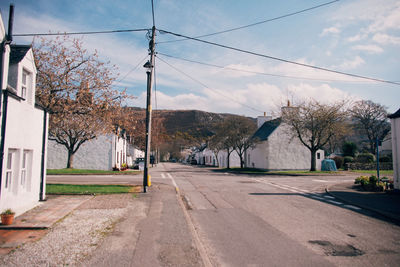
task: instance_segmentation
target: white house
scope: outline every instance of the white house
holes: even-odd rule
[[[398,190],[400,190],[400,108],[399,110],[393,114],[389,116],[388,116],[391,120],[391,124],[392,144],[393,166],[394,172],[394,188]]]
[[[0,14],[0,34],[1,46],[0,55],[1,69],[0,73],[1,97],[1,114],[0,119],[1,123],[0,144],[0,211],[9,208],[13,209],[18,215],[32,208],[45,198],[46,172],[46,155],[48,116],[46,112],[35,104],[35,84],[37,71],[35,65],[31,46],[21,45],[11,45],[10,37],[6,35],[3,23]]]
[[[211,150],[207,148],[200,152],[196,152],[194,157],[197,161],[199,165],[213,166],[217,166],[221,168],[227,168],[227,154],[226,150],[219,151],[218,156],[218,162],[214,154]],[[236,151],[234,151],[230,154],[229,161],[229,166],[232,168],[236,167],[240,167],[240,159]]]
[[[85,142],[74,155],[73,164],[73,168],[80,169],[108,170],[121,169],[127,162],[127,140],[124,131],[117,131],[117,133],[102,135],[92,140]],[[63,146],[49,139],[48,144],[48,148],[47,169],[59,169],[66,168],[68,155],[67,149]]]
[[[270,170],[305,170],[310,169],[311,163],[311,155],[309,150],[296,138],[292,138],[288,133],[288,126],[279,118],[273,119],[269,116],[261,116],[257,118],[258,130],[254,133],[253,138],[258,138],[260,142],[253,148],[248,149],[245,154],[246,158],[245,163],[246,167]],[[317,153],[317,169],[321,169],[321,162],[324,158],[324,152],[320,149]]]
[[[133,166],[134,163],[137,158],[144,158],[145,156],[145,152],[134,146],[128,143],[127,150],[127,162],[128,166]]]

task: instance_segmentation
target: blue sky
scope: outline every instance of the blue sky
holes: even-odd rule
[[[225,49],[189,40],[177,42],[162,42],[179,38],[166,34],[156,35],[158,58],[156,62],[156,78],[157,92],[153,94],[156,99],[153,103],[155,109],[196,109],[214,112],[224,112],[250,116],[262,115],[263,110],[270,114],[276,112],[287,100],[296,101],[314,99],[326,102],[346,99],[351,100],[368,99],[388,107],[389,112],[395,112],[400,106],[400,86],[360,79],[311,69]],[[279,58],[379,79],[400,82],[400,1],[360,0],[344,0],[313,10],[248,28],[203,38],[205,40]],[[7,25],[9,3],[15,3],[14,33],[32,33],[94,31],[124,29],[151,28],[151,0],[131,1],[90,1],[42,1],[2,0],[0,4],[3,19]],[[329,2],[323,1],[288,0],[284,1],[214,1],[154,0],[156,28],[191,36],[198,36],[249,24],[280,16]],[[122,79],[116,86],[126,87],[129,93],[137,97],[130,105],[145,107],[146,74],[142,66],[146,59],[148,42],[144,32],[82,36],[84,44],[90,51],[97,50],[102,58],[116,65]],[[162,54],[225,67],[224,69],[197,64],[161,55]],[[15,43],[31,43],[32,37],[14,37]],[[264,75],[231,70],[236,69],[264,73]]]

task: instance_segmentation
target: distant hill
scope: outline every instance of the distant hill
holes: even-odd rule
[[[159,119],[161,120],[167,134],[171,135],[177,132],[189,132],[198,131],[203,133],[207,135],[211,133],[213,124],[220,122],[228,118],[233,117],[243,117],[243,116],[231,114],[221,113],[215,113],[197,110],[154,110],[152,113],[153,119]],[[145,117],[145,109],[134,107],[129,107],[133,112],[137,114],[138,117]],[[246,118],[256,123],[256,119],[247,117]]]

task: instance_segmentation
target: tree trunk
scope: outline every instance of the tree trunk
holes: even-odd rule
[[[310,171],[316,171],[316,152],[318,151],[314,150],[311,150],[311,167]]]
[[[67,168],[73,168],[73,160],[74,154],[72,150],[68,150],[68,155]]]
[[[230,154],[228,149],[227,152],[227,169],[230,169]]]

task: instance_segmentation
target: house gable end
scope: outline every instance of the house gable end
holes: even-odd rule
[[[397,118],[399,118],[400,116],[400,109],[398,110],[394,113],[388,116],[388,118],[392,119]]]
[[[280,117],[276,119],[264,122],[264,124],[253,134],[252,138],[254,139],[258,138],[257,139],[261,141],[266,141],[271,134],[279,127],[282,121]]]

